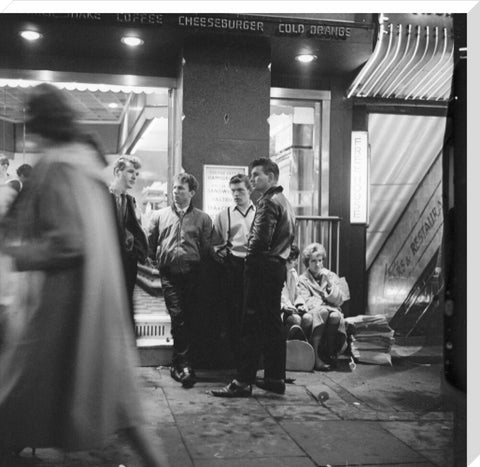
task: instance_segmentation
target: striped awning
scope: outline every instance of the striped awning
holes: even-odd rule
[[[373,53],[347,91],[347,97],[437,101],[447,101],[450,96],[453,71],[453,22],[451,14],[380,14],[379,19],[379,29],[377,41]]]

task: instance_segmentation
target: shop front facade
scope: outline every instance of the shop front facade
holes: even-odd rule
[[[98,134],[104,143],[109,161],[121,154],[136,154],[145,164],[135,193],[147,221],[149,212],[168,203],[173,175],[184,170],[198,177],[201,186],[194,203],[212,215],[228,202],[227,180],[233,171],[245,171],[252,159],[269,155],[281,168],[280,181],[297,213],[297,242],[301,248],[312,241],[320,241],[327,246],[329,267],[348,280],[352,299],[343,306],[346,316],[369,313],[370,302],[377,303],[368,290],[381,288],[381,277],[376,284],[369,283],[368,268],[375,262],[368,256],[369,226],[372,214],[369,204],[372,187],[369,146],[375,115],[386,115],[385,108],[379,111],[379,102],[361,98],[353,84],[375,54],[393,54],[396,45],[391,43],[388,51],[379,41],[384,27],[390,37],[403,35],[401,29],[395,31],[381,14],[236,15],[230,14],[96,14],[75,14],[0,15],[0,75],[2,112],[0,150],[17,163],[35,160],[35,154],[30,153],[24,123],[23,103],[29,86],[41,81],[50,81],[68,90],[84,107],[83,125]],[[394,113],[442,118],[446,117],[446,98],[432,105],[430,100],[415,99],[415,105],[395,107]],[[434,28],[437,23],[449,28],[449,18],[411,15],[395,23]],[[34,30],[43,36],[33,43],[19,37],[21,30]],[[423,46],[433,62],[443,46],[437,39],[436,50]],[[130,47],[122,42],[123,37],[137,37],[142,43],[137,47]],[[431,121],[440,135],[443,122]],[[391,60],[400,60],[401,44],[397,53]],[[432,169],[429,161],[424,171]],[[373,311],[382,313],[381,306]]]

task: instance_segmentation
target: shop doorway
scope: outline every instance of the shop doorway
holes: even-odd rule
[[[280,167],[280,183],[283,187],[294,208],[297,215],[316,216],[329,216],[329,145],[330,91],[315,91],[278,88],[272,88],[271,93],[270,116],[270,156]]]
[[[39,156],[26,131],[26,102],[31,88],[42,82],[48,82],[64,90],[79,113],[81,127],[86,132],[96,136],[104,150],[109,164],[104,173],[107,185],[113,176],[112,164],[119,155],[130,154],[140,158],[143,166],[132,193],[136,199],[142,223],[146,228],[150,212],[167,205],[173,170],[175,164],[171,140],[174,134],[172,124],[173,103],[175,90],[173,81],[155,78],[74,73],[49,73],[49,80],[44,76],[46,72],[38,71],[23,71],[14,78],[0,78],[0,153],[10,158],[9,177],[14,178],[17,166],[27,163],[33,166]],[[8,76],[10,73],[1,73],[0,76]]]
[[[280,185],[284,188],[284,192],[294,208],[296,216],[296,244],[302,250],[308,243],[321,242],[327,250],[327,268],[339,273],[339,256],[340,218],[330,215],[329,206],[330,152],[330,91],[320,91],[272,88],[271,93],[269,122],[270,126],[270,158],[280,166]],[[299,269],[304,270],[300,261]]]

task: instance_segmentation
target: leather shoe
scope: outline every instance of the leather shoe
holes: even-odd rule
[[[181,382],[183,387],[185,388],[189,388],[193,387],[197,380],[194,371],[190,367],[187,367],[183,368],[183,373],[181,376]]]
[[[257,378],[255,382],[256,386],[264,390],[276,393],[281,395],[285,394],[286,387],[284,380],[273,380],[268,378],[262,379]]]
[[[179,368],[175,366],[171,366],[170,371],[171,377],[175,380],[181,383],[183,387],[187,388],[191,388],[196,383],[196,379],[194,371],[189,367],[187,366],[183,368]]]
[[[253,386],[249,385],[245,387],[240,386],[234,381],[224,387],[220,389],[211,391],[211,395],[218,397],[230,398],[251,397],[252,393],[252,387]]]
[[[171,366],[170,369],[170,374],[173,379],[178,382],[182,381],[181,380],[181,374],[180,376],[181,371],[182,370],[175,366]]]

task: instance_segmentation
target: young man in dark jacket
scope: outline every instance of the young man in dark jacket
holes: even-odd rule
[[[186,173],[175,176],[173,188],[173,204],[156,212],[149,223],[148,238],[151,254],[158,261],[158,265],[165,303],[171,318],[173,342],[173,358],[171,368],[171,377],[187,388],[192,387],[196,381],[195,375],[191,365],[190,349],[193,335],[192,322],[192,316],[198,306],[198,291],[200,267],[201,263],[210,253],[212,229],[212,221],[209,215],[193,206],[191,202],[198,188],[198,182],[193,175]]]
[[[262,194],[258,202],[255,217],[250,231],[245,266],[244,286],[245,290],[245,305],[242,329],[240,360],[236,378],[224,388],[212,391],[213,395],[220,397],[251,397],[253,383],[263,389],[281,394],[285,393],[285,375],[286,345],[281,317],[281,293],[286,277],[286,261],[289,255],[294,238],[295,218],[292,206],[282,192],[284,188],[277,186],[279,175],[279,167],[268,158],[261,158],[253,161],[250,165],[250,175],[253,188]],[[265,368],[263,380],[255,380],[260,355],[263,351]]]
[[[118,158],[115,162],[113,167],[114,179],[110,186],[110,191],[115,202],[117,220],[119,231],[127,293],[129,304],[129,308],[133,329],[135,326],[133,297],[137,274],[137,266],[138,262],[144,263],[148,254],[148,245],[146,235],[139,221],[136,211],[136,202],[134,197],[127,192],[135,185],[141,166],[141,162],[137,157],[126,155]]]

